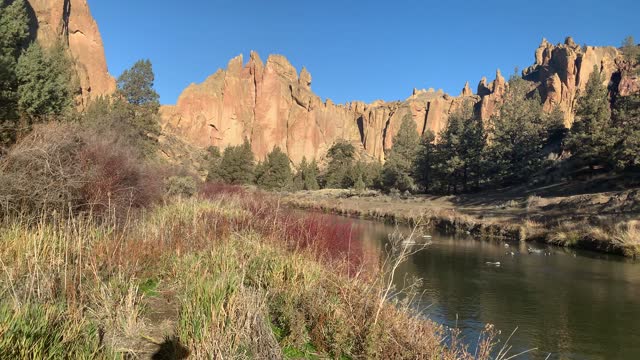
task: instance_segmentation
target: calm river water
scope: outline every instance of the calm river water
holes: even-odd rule
[[[503,243],[479,241],[433,234],[432,244],[425,250],[411,257],[401,268],[396,278],[400,286],[408,276],[423,278],[423,298],[416,304],[426,316],[444,325],[461,329],[466,340],[471,346],[486,323],[494,324],[502,332],[503,340],[517,327],[517,331],[510,343],[513,347],[511,354],[532,348],[540,349],[519,359],[545,359],[550,352],[550,359],[640,359],[640,264],[619,257],[557,248],[547,248],[541,245],[512,243],[507,247]],[[395,227],[376,222],[353,220],[360,229],[363,245],[383,256],[388,237]],[[501,262],[501,267],[489,266],[487,262]],[[534,248],[533,252],[528,251],[527,246]]]

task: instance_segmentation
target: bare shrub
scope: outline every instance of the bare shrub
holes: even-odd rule
[[[82,189],[85,185],[84,171],[78,159],[78,153],[86,145],[77,126],[71,124],[52,123],[34,127],[33,132],[12,148],[7,155],[0,162],[0,200],[3,214],[12,213],[21,213],[36,214],[43,211],[63,211],[69,207],[82,202]]]
[[[30,216],[57,213],[88,211],[99,214],[111,208],[114,213],[121,213],[124,209],[147,206],[159,198],[162,192],[161,172],[142,161],[131,148],[117,142],[115,136],[98,136],[76,124],[55,122],[34,127],[33,132],[13,147],[7,155],[0,160],[0,214],[21,214]]]

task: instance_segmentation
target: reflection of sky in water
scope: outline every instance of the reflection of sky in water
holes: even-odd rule
[[[479,333],[486,323],[492,323],[501,331],[504,341],[517,326],[517,332],[511,340],[512,354],[534,347],[541,349],[532,355],[521,357],[527,359],[543,359],[551,352],[551,359],[640,359],[640,265],[617,257],[558,248],[547,248],[539,244],[514,243],[507,247],[502,244],[434,235],[433,243],[427,250],[415,255],[400,267],[396,280],[399,287],[415,276],[423,279],[421,299],[416,305],[426,316],[444,325],[461,329],[466,342],[473,348]],[[382,255],[389,234],[394,228],[375,222],[358,221],[365,249]],[[486,262],[501,262],[501,267],[489,266]],[[542,251],[529,253],[528,246]]]

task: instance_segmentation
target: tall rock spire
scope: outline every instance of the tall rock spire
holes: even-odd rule
[[[94,97],[113,93],[116,88],[115,80],[108,72],[103,42],[96,22],[92,16],[86,0],[27,0],[27,4],[35,15],[36,33],[32,34],[43,47],[50,47],[60,41],[67,45],[71,56],[75,61],[75,70],[81,90],[81,97],[78,99],[81,107],[86,106],[89,100]]]

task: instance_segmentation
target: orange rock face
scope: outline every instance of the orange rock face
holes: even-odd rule
[[[580,46],[575,43],[572,38],[568,37],[564,44],[552,45],[545,38],[536,51],[535,64],[523,72],[523,77],[527,80],[539,83],[545,111],[551,111],[557,106],[565,113],[565,126],[570,127],[574,120],[576,102],[580,92],[584,90],[590,75],[595,69],[601,73],[603,80],[603,85],[612,87],[615,76],[620,70],[617,64],[622,59],[622,54],[614,47],[604,47]]]
[[[344,105],[336,105],[331,100],[323,101],[311,91],[312,76],[305,68],[299,73],[282,55],[271,55],[265,65],[258,55],[252,51],[249,61],[244,65],[242,55],[232,59],[225,70],[220,70],[200,84],[192,84],[180,96],[175,106],[164,106],[161,110],[164,128],[200,147],[217,146],[221,148],[240,144],[246,139],[250,140],[254,153],[259,159],[263,159],[276,145],[286,152],[295,164],[303,159],[322,159],[329,147],[340,139],[350,141],[371,158],[384,160],[384,151],[390,148],[404,116],[412,116],[420,133],[427,129],[437,132],[444,127],[449,114],[459,101],[440,92],[430,91],[417,91],[404,102],[391,103],[377,102],[370,104],[356,102]]]
[[[35,35],[38,42],[45,47],[53,46],[56,42],[61,41],[68,46],[71,55],[75,62],[75,70],[80,83],[82,94],[79,100],[81,108],[93,97],[113,93],[116,88],[115,80],[108,72],[102,39],[96,23],[91,14],[86,0],[26,0],[31,9],[30,13],[35,14],[35,21],[37,25]]]
[[[509,85],[498,69],[495,79],[490,83],[483,77],[474,96],[467,82],[458,97],[452,97],[439,90],[414,90],[412,96],[403,101],[389,102],[377,101],[370,104],[359,102],[336,105],[330,99],[324,102],[311,91],[312,76],[304,67],[300,73],[282,56],[271,55],[265,65],[258,55],[252,52],[249,61],[244,65],[242,55],[230,61],[226,70],[220,70],[202,83],[189,86],[181,95],[176,105],[161,108],[164,129],[199,147],[239,145],[248,138],[257,157],[262,160],[276,145],[284,150],[295,164],[303,158],[322,160],[328,148],[339,139],[350,141],[360,149],[363,155],[372,159],[383,161],[404,118],[409,117],[415,122],[417,131],[421,134],[428,130],[437,135],[446,126],[449,116],[467,101],[471,101],[480,117],[486,121],[498,112]],[[623,95],[638,91],[640,84],[637,78],[627,74],[636,73],[624,70],[625,64],[619,51],[612,47],[579,47],[569,37],[565,44],[553,45],[544,40],[535,53],[535,64],[523,72],[523,77],[532,82],[532,88],[537,87],[544,102],[544,110],[551,111],[558,105],[565,113],[567,127],[573,122],[576,100],[594,68],[601,72],[605,83]]]

